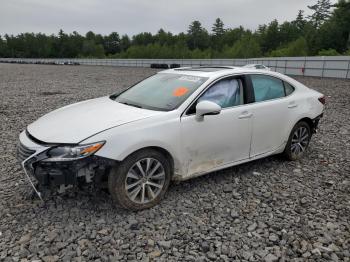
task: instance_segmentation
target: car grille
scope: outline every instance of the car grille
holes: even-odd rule
[[[35,150],[32,150],[26,147],[21,143],[20,142],[17,148],[17,159],[21,162],[23,161],[36,152]]]

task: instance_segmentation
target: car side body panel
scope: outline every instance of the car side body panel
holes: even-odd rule
[[[223,109],[219,115],[208,115],[201,119],[197,119],[195,115],[183,116],[181,119],[181,147],[183,159],[183,167],[185,173],[183,178],[196,176],[196,174],[200,174],[224,165],[228,165],[238,161],[244,160],[249,158],[251,134],[251,127],[252,125],[251,118],[243,118],[239,117],[245,112],[244,105],[235,107]]]

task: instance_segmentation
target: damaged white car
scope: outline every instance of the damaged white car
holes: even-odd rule
[[[62,190],[72,186],[89,183],[107,187],[115,203],[125,208],[136,210],[152,207],[164,197],[171,180],[184,180],[274,154],[284,153],[289,160],[296,160],[303,156],[323,114],[325,99],[323,95],[284,75],[274,72],[232,67],[193,67],[173,69],[160,72],[136,84],[123,92],[113,95],[81,102],[58,109],[40,118],[29,126],[20,135],[18,157],[29,180],[38,195],[41,187],[56,187]]]

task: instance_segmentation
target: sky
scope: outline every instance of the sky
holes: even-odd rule
[[[114,32],[121,34],[133,35],[142,32],[156,33],[160,28],[173,33],[185,32],[192,21],[198,20],[210,31],[215,19],[220,16],[227,28],[237,27],[241,25],[248,29],[255,30],[259,24],[264,24],[276,19],[281,22],[293,20],[300,9],[305,10],[307,16],[307,5],[312,5],[318,0],[0,0],[0,35],[28,32],[52,34],[57,34],[60,29],[68,33],[76,31],[82,35],[91,30],[96,33],[107,34]]]

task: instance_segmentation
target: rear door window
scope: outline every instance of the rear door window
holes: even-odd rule
[[[251,75],[251,79],[252,81],[255,98],[255,102],[259,102],[264,101],[280,98],[285,96],[285,91],[283,81],[274,77],[266,75]]]

